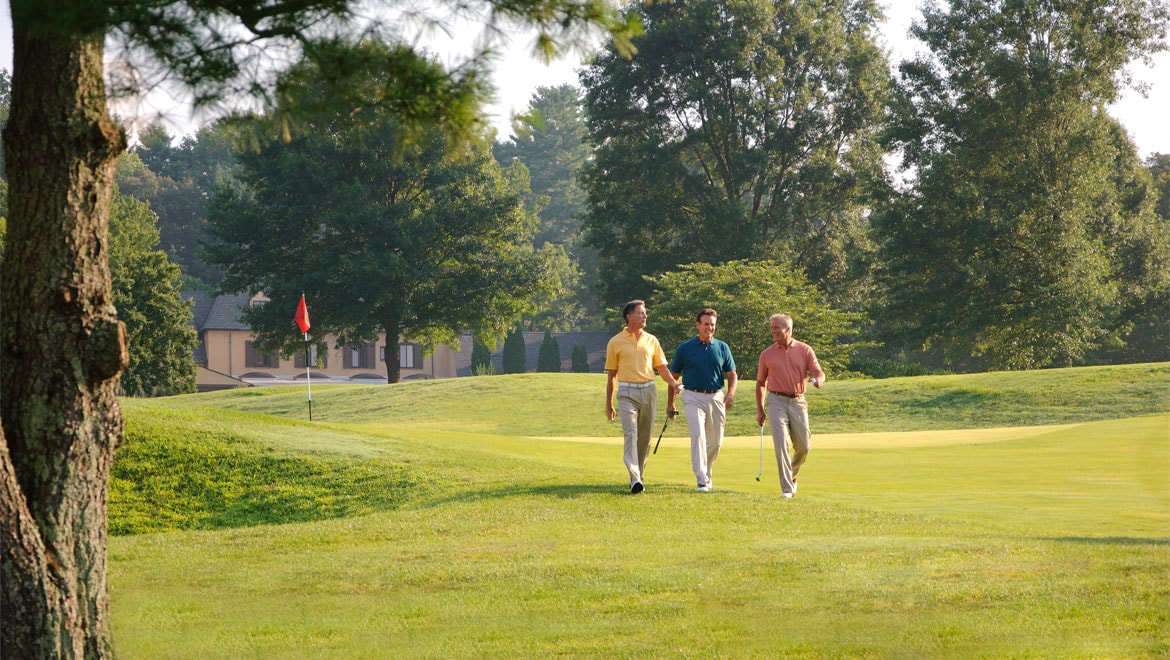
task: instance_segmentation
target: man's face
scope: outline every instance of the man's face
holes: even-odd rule
[[[773,319],[770,325],[770,332],[775,342],[780,345],[787,345],[790,341],[792,328],[790,323],[782,319]]]
[[[704,315],[700,320],[696,322],[696,326],[700,341],[705,343],[710,341],[715,332],[717,321],[715,317],[710,315]]]
[[[627,316],[627,323],[630,328],[634,330],[641,329],[646,326],[648,314],[644,305],[637,305]]]

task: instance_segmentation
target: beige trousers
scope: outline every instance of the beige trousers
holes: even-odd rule
[[[641,481],[649,451],[657,407],[658,399],[655,386],[636,388],[619,383],[617,394],[617,410],[622,426],[624,441],[623,459],[630,476],[630,485]]]
[[[810,434],[807,402],[804,395],[798,395],[795,399],[769,393],[766,398],[768,415],[770,421],[775,454],[777,459],[781,486],[784,493],[794,493],[796,477],[810,450]],[[792,452],[790,456],[789,447],[790,440],[792,445]]]

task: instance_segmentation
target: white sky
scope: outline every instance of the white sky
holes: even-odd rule
[[[581,64],[576,57],[565,58],[548,65],[536,61],[531,55],[531,38],[516,38],[496,65],[497,102],[487,108],[489,118],[502,136],[510,134],[510,116],[525,109],[537,87],[577,82],[576,71]],[[1127,92],[1119,102],[1110,107],[1110,113],[1121,121],[1137,144],[1140,156],[1144,158],[1155,152],[1170,153],[1170,126],[1165,116],[1170,107],[1170,52],[1163,52],[1156,59],[1152,68],[1139,63],[1132,65],[1135,79],[1150,86],[1146,98],[1132,91]],[[887,48],[891,50],[894,63],[914,53],[913,48],[905,36],[911,20],[918,15],[917,2],[893,0],[886,11],[889,16],[884,31]],[[12,44],[9,0],[0,0],[0,67],[12,71]],[[199,124],[182,108],[171,108],[165,113],[174,133],[191,133]]]

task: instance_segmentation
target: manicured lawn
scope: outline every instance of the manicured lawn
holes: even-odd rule
[[[814,414],[814,446],[796,500],[781,500],[769,441],[765,446],[762,482],[754,422],[729,440],[717,465],[715,493],[694,493],[683,421],[673,422],[647,469],[647,493],[627,495],[617,427],[602,418],[604,381],[593,375],[528,375],[375,387],[314,389],[314,423],[303,421],[304,393],[282,388],[126,403],[131,431],[112,494],[111,528],[124,530],[111,540],[111,588],[116,648],[123,658],[266,657],[1153,657],[1170,653],[1170,403],[1167,365],[1143,365],[1123,374],[1059,369],[1059,388],[1048,371],[1011,375],[1018,408],[997,412],[1019,429],[980,423],[961,393],[987,387],[965,378],[882,381],[831,383]],[[1037,376],[1035,390],[1117,386],[1154,392],[1142,409],[1127,417],[1108,417],[1105,405],[1049,414],[1049,394],[1028,395],[1027,376]],[[847,399],[876,406],[894,391],[910,403],[887,402],[879,424],[900,433],[858,433],[834,406]],[[951,400],[955,427],[938,430],[925,402]],[[1037,429],[1022,420],[1051,417],[1064,426]]]

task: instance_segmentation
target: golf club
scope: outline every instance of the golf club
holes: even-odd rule
[[[666,420],[655,445],[654,449],[652,453],[656,454],[657,450],[667,426],[670,420],[676,413],[672,413],[668,411]]]
[[[755,481],[760,482],[762,475],[762,454],[763,446],[764,428],[762,424],[760,425],[759,444],[759,471]]]

